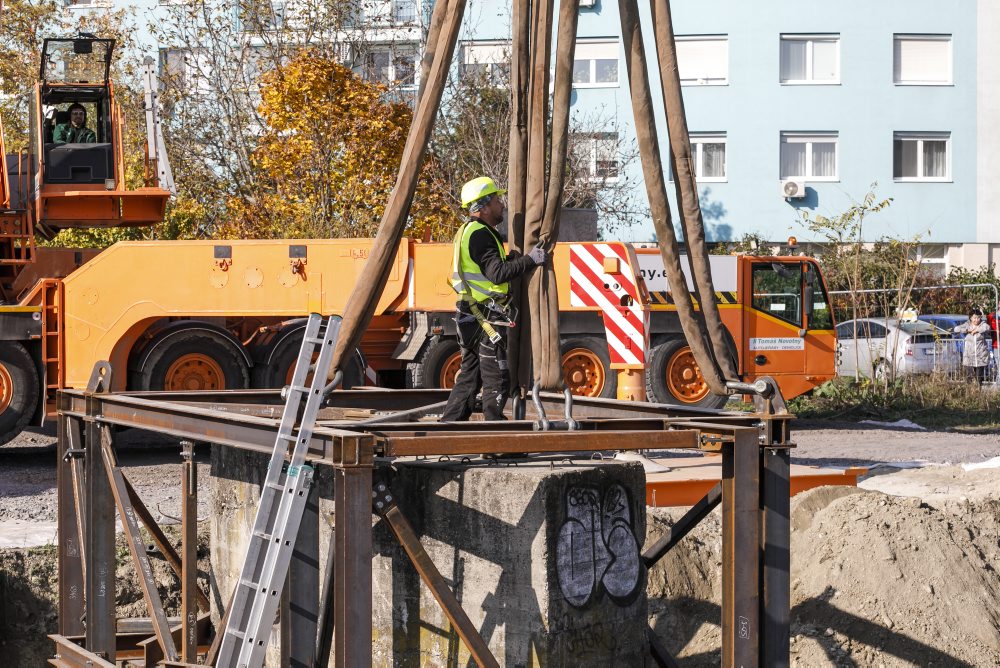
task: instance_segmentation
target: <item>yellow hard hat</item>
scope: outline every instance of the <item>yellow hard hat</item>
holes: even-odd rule
[[[484,176],[478,177],[468,182],[462,187],[461,194],[461,203],[463,208],[467,208],[476,201],[491,194],[504,195],[506,190],[499,189],[493,179]]]

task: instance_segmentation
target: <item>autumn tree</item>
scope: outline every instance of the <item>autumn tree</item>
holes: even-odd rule
[[[168,112],[164,124],[165,140],[180,194],[167,212],[172,229],[183,236],[213,236],[222,232],[233,234],[234,212],[228,207],[239,203],[241,214],[263,203],[272,184],[260,175],[259,143],[268,129],[262,111],[261,85],[263,73],[279,71],[306,47],[313,56],[340,62],[358,73],[377,70],[379,59],[372,56],[376,48],[384,55],[399,42],[410,44],[414,53],[426,34],[423,13],[402,17],[392,14],[392,4],[370,0],[296,0],[285,3],[272,3],[267,0],[189,0],[160,6],[158,21],[149,28],[164,47],[162,54],[162,96]],[[391,81],[389,94],[396,94]]]
[[[385,102],[386,87],[362,80],[351,69],[330,59],[305,50],[281,67],[263,75],[259,113],[264,127],[257,146],[248,158],[257,182],[253,192],[233,195],[227,203],[229,215],[221,230],[222,236],[249,238],[309,237],[314,238],[362,237],[374,235],[397,176],[412,115],[408,105]],[[451,206],[434,186],[434,161],[426,161],[411,209],[410,233],[419,236],[442,236],[458,224]]]

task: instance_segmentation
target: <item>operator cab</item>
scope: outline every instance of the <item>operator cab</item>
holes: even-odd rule
[[[44,39],[37,103],[39,107],[42,161],[41,179],[43,184],[64,185],[95,185],[113,191],[116,185],[115,150],[112,91],[109,78],[111,61],[115,40],[81,36],[76,38]],[[79,141],[79,132],[70,134],[71,143],[66,143],[66,132],[60,133],[59,126],[70,127],[70,108],[80,104],[85,110],[85,126],[95,134],[86,141]]]

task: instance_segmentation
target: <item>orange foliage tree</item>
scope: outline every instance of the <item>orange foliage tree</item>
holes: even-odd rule
[[[251,189],[231,197],[221,236],[235,238],[333,238],[374,236],[390,193],[394,185],[412,115],[408,105],[386,102],[384,86],[362,80],[350,69],[314,52],[303,51],[279,68],[262,76],[259,115],[266,125],[251,158],[258,180]],[[435,172],[433,158],[428,158],[422,167],[420,182],[410,210],[409,234],[426,238],[445,238],[460,222],[451,199]]]

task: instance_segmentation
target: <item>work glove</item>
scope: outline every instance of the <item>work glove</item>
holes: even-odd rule
[[[527,256],[537,265],[541,265],[545,263],[547,257],[547,253],[541,245],[537,245],[533,250],[529,252]]]

